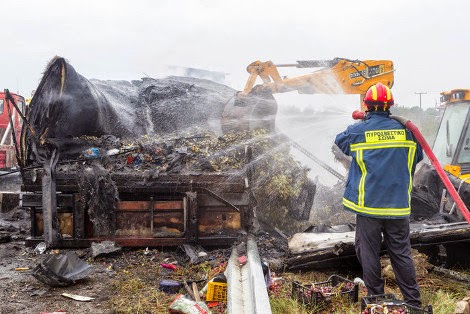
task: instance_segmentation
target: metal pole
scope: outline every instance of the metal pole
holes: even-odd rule
[[[419,98],[420,102],[419,101],[420,105],[420,110],[421,108],[421,98],[422,94],[427,94],[427,92],[415,92],[415,94],[419,94]]]

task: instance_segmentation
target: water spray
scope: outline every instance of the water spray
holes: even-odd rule
[[[470,213],[460,196],[454,187],[441,166],[435,155],[416,125],[406,118],[392,115],[389,117],[401,123],[406,129],[410,130],[418,142],[422,147],[438,174],[445,186],[449,192],[460,211],[468,223],[470,224]],[[359,111],[357,110],[352,113],[352,118],[356,120],[364,120],[365,116],[365,112]]]

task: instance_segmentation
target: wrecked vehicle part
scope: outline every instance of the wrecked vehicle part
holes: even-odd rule
[[[36,171],[26,171],[23,184],[24,191],[43,194],[26,194],[22,205],[31,208],[33,220],[32,233],[34,239],[50,234],[48,242],[55,246],[78,246],[89,245],[92,240],[117,239],[118,244],[137,246],[177,245],[189,241],[206,240],[212,244],[228,244],[235,239],[242,225],[239,210],[247,211],[250,206],[243,168],[244,160],[231,172],[200,177],[208,171],[202,171],[182,174],[192,153],[173,148],[180,142],[174,141],[163,147],[148,147],[157,157],[149,161],[139,145],[136,153],[127,156],[127,164],[116,163],[114,168],[106,167],[117,161],[102,157],[104,151],[119,148],[115,139],[110,142],[102,139],[114,136],[132,142],[144,134],[178,134],[181,139],[194,125],[221,133],[220,119],[225,103],[235,93],[232,89],[206,80],[169,78],[160,80],[147,78],[133,83],[87,80],[80,75],[62,58],[55,58],[50,63],[36,92],[28,117],[35,132],[23,131],[22,149],[25,153],[24,164],[28,166],[43,165],[56,152],[55,157],[59,159],[57,176],[37,176]],[[142,163],[157,166],[149,167],[153,174],[143,174],[139,171]],[[54,203],[55,190],[42,188],[42,184],[56,187],[58,200]],[[95,158],[93,165],[80,166],[88,158]],[[57,202],[57,214],[47,215],[54,206]],[[98,146],[90,145],[97,138],[101,139]],[[92,154],[83,154],[91,148]],[[57,231],[57,237],[52,234],[51,230]],[[128,108],[119,110],[123,104]],[[52,238],[59,238],[57,244]]]
[[[237,170],[243,164],[243,154],[234,165],[235,170],[229,171],[231,164],[222,160],[223,164],[213,163],[217,167],[226,167],[223,173],[208,173],[190,169],[199,166],[188,157],[181,160],[183,166],[178,173],[166,173],[164,165],[155,167],[150,160],[146,160],[137,168],[132,164],[121,164],[122,160],[126,161],[126,156],[113,156],[101,166],[96,159],[84,166],[79,163],[57,166],[57,183],[62,193],[58,195],[61,208],[58,215],[62,225],[72,227],[66,232],[59,233],[81,239],[96,237],[93,231],[93,224],[88,222],[92,216],[88,213],[91,207],[102,211],[115,207],[116,237],[160,237],[194,239],[204,235],[215,236],[220,232],[236,233],[235,231],[241,228],[241,215],[239,211],[246,212],[250,203],[249,192],[246,188],[243,171]],[[38,205],[41,195],[26,194],[23,201],[23,206],[33,208],[37,223],[33,224],[34,237],[40,236],[42,231],[41,220],[41,209]],[[40,177],[33,182],[34,173],[26,172],[25,190],[40,192]],[[141,152],[145,154],[161,150],[159,145],[144,145]],[[119,192],[119,201],[112,192],[114,184]],[[110,209],[108,218],[102,221],[110,222],[112,217]],[[164,242],[158,242],[156,238],[153,245],[160,245]],[[169,240],[165,244],[176,244]],[[209,208],[206,210],[199,210],[200,207]],[[193,146],[198,143],[187,142]],[[104,237],[113,237],[111,233]],[[110,170],[103,170],[104,165]],[[211,221],[215,227],[210,227]],[[95,167],[99,171],[92,171]]]
[[[287,268],[291,270],[310,269],[314,268],[318,269],[336,267],[347,265],[351,267],[358,264],[355,252],[355,231],[339,232],[323,232],[324,228],[319,228],[320,232],[298,233],[291,237],[288,241],[290,257],[286,260]],[[410,223],[410,236],[411,246],[421,252],[428,254],[431,261],[443,263],[448,267],[458,264],[463,265],[469,265],[470,257],[470,249],[467,248],[470,241],[470,225],[465,222],[432,225],[417,223]],[[351,225],[333,226],[333,229],[351,228]],[[438,260],[438,254],[445,254],[445,259]],[[382,251],[385,252],[385,246]]]
[[[32,275],[38,280],[52,287],[67,286],[73,284],[77,281],[85,278],[92,270],[91,266],[81,260],[74,252],[68,252],[65,254],[55,254],[47,257],[33,269]]]
[[[112,240],[122,246],[145,246],[178,245],[190,242],[208,243],[212,245],[228,245],[235,240],[240,229],[256,229],[255,205],[259,213],[268,212],[276,201],[272,197],[273,191],[263,190],[263,182],[271,182],[270,187],[282,191],[282,202],[295,219],[308,217],[315,186],[307,181],[307,170],[294,161],[289,153],[288,147],[279,152],[280,139],[261,129],[222,134],[221,117],[228,100],[234,96],[234,89],[207,80],[173,77],[162,79],[147,78],[129,83],[118,81],[85,80],[65,60],[58,58],[52,62],[41,82],[40,91],[31,109],[31,117],[44,136],[37,138],[32,133],[24,132],[22,147],[27,152],[26,166],[40,166],[57,150],[58,161],[54,178],[57,191],[57,214],[49,219],[42,210],[52,206],[52,192],[42,189],[43,178],[40,170],[25,170],[22,190],[28,192],[23,199],[23,206],[31,210],[33,224],[28,245],[35,245],[45,233],[44,226],[52,226],[51,220],[57,219],[57,246],[87,246],[93,241]],[[74,87],[90,97],[85,106],[101,106],[111,104],[112,115],[105,118],[114,125],[96,123],[98,131],[92,132],[79,123],[69,132],[59,133],[64,123],[62,112],[49,117],[45,113],[72,98],[70,102],[80,107],[79,96],[75,90],[67,90]],[[263,171],[263,167],[270,162],[263,156],[272,156],[278,152],[284,170]],[[68,119],[76,119],[77,111],[65,109]],[[302,210],[295,213],[296,203],[302,203]],[[47,131],[54,122],[58,124],[52,133]],[[278,174],[275,181],[268,180],[273,174]],[[97,115],[108,112],[95,110]],[[72,83],[63,85],[69,77]],[[266,201],[256,202],[266,196]],[[75,120],[84,122],[81,116]]]
[[[431,199],[434,199],[434,202],[424,203],[429,206],[416,206],[412,207],[412,216],[415,216],[417,221],[435,216],[439,216],[448,222],[464,221],[463,215],[455,207],[455,203],[450,196],[445,194],[445,187],[436,170],[430,164],[423,164],[414,177],[414,190],[420,190],[429,194]],[[447,172],[447,176],[461,198],[464,204],[468,207],[470,206],[470,184]],[[438,202],[443,199],[442,205]]]
[[[249,198],[244,186],[244,180],[222,175],[187,176],[171,175],[150,179],[143,184],[141,174],[124,175],[113,174],[112,178],[118,188],[120,200],[115,203],[114,222],[115,234],[98,236],[93,233],[92,223],[78,196],[77,178],[73,178],[73,174],[57,176],[58,186],[62,192],[58,198],[58,218],[60,222],[59,234],[69,234],[58,241],[60,246],[89,246],[91,241],[112,239],[121,246],[152,247],[166,245],[174,246],[194,241],[207,245],[227,245],[236,240],[238,232],[242,225],[240,213],[209,195],[205,190],[206,186],[212,189],[218,188],[224,190],[223,197],[245,212],[249,207]],[[31,208],[35,219],[32,228],[32,237],[26,242],[31,245],[42,238],[42,210],[39,201],[42,195],[26,194],[22,205]],[[66,185],[71,190],[66,190]]]
[[[420,169],[416,172],[411,197],[410,236],[412,247],[427,255],[431,263],[448,267],[459,265],[464,266],[469,265],[470,255],[470,226],[464,220],[461,214],[455,207],[453,200],[445,194],[445,188],[436,171],[429,164],[422,164]],[[314,268],[327,268],[341,265],[347,261],[355,262],[356,258],[354,247],[354,230],[344,230],[344,233],[337,234],[334,227],[315,226],[309,230],[318,233],[302,233],[294,235],[289,241],[290,257],[287,262],[288,268],[292,270]],[[449,173],[448,177],[465,203],[470,205],[470,185]],[[345,212],[339,203],[335,208],[338,212]]]
[[[116,245],[116,243],[112,241],[103,241],[98,243],[94,242],[91,245],[91,256],[94,258],[115,254],[122,251],[122,248]]]

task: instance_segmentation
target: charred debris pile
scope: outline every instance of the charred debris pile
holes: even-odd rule
[[[155,230],[176,230],[178,235],[189,234],[193,240],[199,236],[187,231],[203,234],[220,232],[216,227],[235,229],[240,219],[243,229],[258,228],[255,216],[272,226],[285,227],[287,218],[296,223],[299,231],[309,217],[314,197],[316,186],[307,176],[308,170],[297,162],[290,153],[288,142],[282,135],[262,128],[222,130],[224,108],[233,101],[236,91],[224,85],[201,79],[181,77],[170,77],[161,79],[147,78],[130,82],[118,81],[89,80],[78,74],[72,66],[62,58],[55,58],[49,64],[29,107],[27,126],[23,128],[21,143],[21,163],[23,167],[23,187],[25,191],[51,194],[50,190],[44,190],[44,180],[54,178],[61,198],[69,194],[73,200],[72,218],[73,229],[68,235],[112,237],[117,234],[155,236]],[[126,207],[127,213],[121,213],[123,206],[145,206],[155,201],[166,201],[174,216],[162,217],[152,211],[150,222],[143,222],[144,216],[139,217],[137,223],[128,217],[137,210]],[[191,227],[182,204],[192,198],[190,207],[199,208],[199,225]],[[35,222],[36,236],[41,234],[40,219]],[[226,206],[231,212],[214,213],[222,205]],[[29,201],[40,213],[40,200]],[[240,125],[248,125],[245,118],[240,116]],[[86,220],[91,223],[93,231],[89,232]],[[66,223],[59,218],[60,229]]]

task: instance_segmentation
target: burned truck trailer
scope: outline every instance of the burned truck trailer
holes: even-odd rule
[[[53,198],[52,194],[45,195],[40,180],[33,183],[24,183],[25,190],[34,192],[23,195],[23,206],[31,209],[31,237],[26,240],[32,245],[43,240],[44,235],[60,247],[75,247],[88,246],[90,241],[113,240],[122,246],[149,247],[195,243],[206,245],[226,245],[232,243],[237,237],[242,225],[243,219],[242,213],[249,210],[250,204],[249,197],[243,178],[236,179],[232,176],[228,179],[227,175],[167,175],[142,181],[142,175],[112,174],[109,178],[114,181],[119,200],[107,208],[99,207],[93,210],[102,210],[95,213],[89,205],[90,199],[84,199],[80,184],[80,180],[75,173],[64,172],[56,175],[55,179],[57,194],[57,207],[46,214],[44,203],[51,203],[47,199]],[[47,232],[47,219],[57,220],[53,225]]]
[[[154,246],[175,245],[190,242],[206,245],[228,245],[235,241],[240,230],[249,228],[252,223],[255,200],[250,190],[250,131],[235,135],[228,134],[222,135],[220,118],[227,102],[235,95],[235,91],[223,85],[205,80],[186,78],[144,79],[132,82],[88,80],[82,76],[64,58],[54,58],[49,64],[28,109],[27,126],[23,128],[21,138],[22,196],[22,206],[31,211],[31,235],[26,244],[33,245],[44,240],[52,247],[80,247],[90,245],[92,241],[112,240],[123,246]]]

